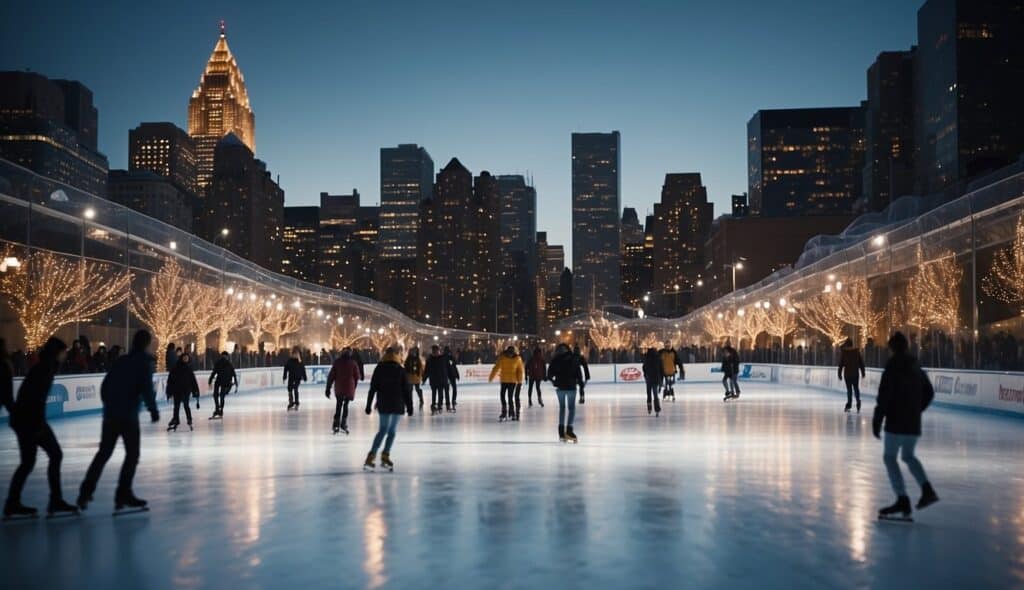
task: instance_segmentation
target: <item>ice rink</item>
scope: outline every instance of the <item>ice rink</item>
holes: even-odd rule
[[[164,432],[169,409],[161,402],[161,424],[143,426],[142,457],[134,491],[151,502],[152,512],[111,518],[112,498],[123,451],[119,448],[108,465],[91,509],[81,518],[4,523],[0,528],[0,576],[4,588],[218,588],[222,589],[275,588],[590,588],[1024,588],[1024,420],[941,408],[928,410],[919,454],[943,501],[915,515],[915,524],[877,523],[876,509],[894,500],[881,461],[881,444],[870,435],[871,398],[860,415],[842,413],[843,399],[830,393],[748,384],[740,401],[723,404],[717,384],[684,384],[659,418],[648,417],[642,386],[592,385],[577,415],[578,446],[560,444],[556,437],[557,400],[546,383],[544,408],[524,408],[521,423],[498,423],[497,386],[462,386],[457,415],[403,417],[393,452],[395,473],[365,473],[360,469],[378,420],[362,413],[366,386],[361,384],[347,436],[329,433],[334,402],[325,400],[319,386],[306,386],[301,411],[287,412],[284,390],[228,396],[224,422],[207,421],[213,404],[204,398],[193,431]],[[94,414],[52,423],[65,452],[64,491],[71,502],[98,441],[100,417]],[[4,424],[0,433],[0,472],[4,490],[18,458],[14,435]],[[41,455],[22,500],[43,509],[46,499],[45,456]],[[907,474],[913,501],[920,493]]]

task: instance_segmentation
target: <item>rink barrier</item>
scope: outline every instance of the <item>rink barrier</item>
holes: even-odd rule
[[[1024,373],[937,369],[926,369],[935,389],[935,402],[946,407],[1019,416],[1024,416]],[[758,382],[811,388],[845,395],[846,388],[835,367],[741,363],[740,382]],[[100,390],[103,374],[82,374],[78,375],[58,375],[47,398],[47,417],[51,419],[101,411]],[[591,383],[642,385],[644,380],[641,363],[589,364]],[[240,395],[273,387],[283,387],[283,367],[237,369]],[[708,383],[721,381],[720,363],[692,363],[685,365],[685,382]],[[492,365],[487,364],[459,365],[460,384],[487,384]],[[882,370],[870,368],[860,383],[862,397],[874,398]],[[325,365],[309,365],[307,369],[310,384],[325,385],[330,367]],[[158,404],[166,407],[166,372],[154,375]],[[196,371],[202,397],[210,397],[213,388],[207,382],[211,371]],[[376,365],[366,364],[364,370],[367,383]],[[8,417],[5,410],[0,409],[0,422],[6,422]],[[15,392],[23,379],[17,377],[14,381]]]

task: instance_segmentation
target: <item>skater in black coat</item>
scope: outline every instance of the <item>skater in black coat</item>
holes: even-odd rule
[[[556,347],[555,353],[547,367],[547,377],[554,385],[559,403],[559,438],[564,442],[577,442],[574,430],[576,388],[585,381],[579,354],[570,350],[566,344],[562,343]]]
[[[740,389],[738,383],[738,378],[740,366],[738,352],[731,345],[727,344],[723,348],[722,355],[721,370],[723,374],[722,382],[725,389],[726,398],[738,398],[740,394]]]
[[[286,383],[289,399],[288,410],[294,409],[298,410],[300,405],[299,394],[299,384],[308,380],[306,369],[300,358],[300,350],[296,346],[292,351],[291,357],[285,362],[282,380]]]
[[[171,368],[167,378],[166,394],[169,399],[173,399],[174,405],[173,416],[168,425],[168,430],[175,430],[180,423],[180,410],[183,405],[188,426],[192,431],[192,417],[189,402],[189,397],[199,398],[200,391],[196,377],[190,362],[191,358],[189,352],[183,352],[177,359],[177,364]]]
[[[412,388],[405,369],[398,360],[395,349],[389,347],[373,372],[365,409],[368,416],[372,413],[374,397],[377,399],[377,409],[380,419],[379,428],[364,464],[364,468],[373,469],[377,451],[383,441],[384,447],[381,456],[381,466],[390,470],[394,467],[390,459],[390,451],[396,435],[396,428],[403,411],[411,417],[413,413]]]
[[[589,370],[589,366],[586,357],[582,355],[581,350],[577,344],[572,351],[576,358],[577,363],[581,369],[583,378],[579,382],[579,400],[580,404],[585,404],[585,388],[586,384],[591,378]]]
[[[238,383],[237,374],[230,360],[230,357],[227,351],[223,351],[216,362],[208,380],[208,384],[213,385],[213,396],[215,404],[215,410],[210,419],[223,418],[224,399],[230,391],[233,384],[237,393]]]
[[[448,384],[448,368],[447,359],[441,354],[439,346],[433,344],[431,351],[423,368],[423,377],[428,383],[431,390],[431,400],[432,398],[431,410],[432,414],[440,412],[444,401],[444,392]],[[448,409],[451,409],[450,404]]]
[[[63,454],[58,442],[46,421],[46,401],[55,376],[65,359],[67,347],[65,343],[52,336],[44,345],[40,352],[38,361],[30,370],[19,388],[17,399],[12,399],[10,393],[13,388],[9,374],[3,377],[5,383],[2,402],[10,415],[9,423],[17,438],[21,461],[13,475],[4,509],[4,517],[36,515],[37,509],[21,505],[21,493],[27,478],[34,467],[38,448],[42,448],[50,459],[47,473],[50,492],[50,498],[47,510],[50,514],[61,512],[77,512],[76,508],[63,500],[60,479],[60,473]]]
[[[652,347],[647,350],[644,358],[642,367],[647,391],[647,406],[648,414],[652,413],[652,400],[653,402],[653,409],[656,416],[660,415],[661,405],[659,398],[659,390],[664,378],[662,361],[659,351]]]
[[[447,370],[447,379],[445,389],[445,398],[448,399],[448,389],[450,386],[451,392],[451,411],[455,413],[457,404],[457,383],[460,378],[459,371],[449,346],[445,346],[442,353]]]
[[[934,389],[927,376],[920,367],[916,358],[908,353],[908,341],[902,333],[896,331],[888,342],[892,355],[887,363],[879,383],[877,402],[872,423],[874,437],[880,438],[884,423],[885,437],[883,458],[893,490],[897,495],[897,503],[879,510],[879,516],[885,518],[902,514],[903,518],[909,518],[912,511],[897,456],[902,454],[902,459],[922,489],[922,495],[917,505],[919,510],[938,501],[938,497],[915,453],[915,448],[921,433],[921,415],[934,398]]]

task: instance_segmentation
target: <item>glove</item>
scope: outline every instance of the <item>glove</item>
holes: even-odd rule
[[[367,415],[371,415],[372,414],[372,410],[370,406],[365,407],[365,411]]]
[[[150,412],[151,422],[154,423],[158,422],[160,418],[158,409],[152,409],[154,410],[150,410]]]

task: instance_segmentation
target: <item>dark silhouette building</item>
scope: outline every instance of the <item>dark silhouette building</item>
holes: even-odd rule
[[[380,148],[381,197],[379,233],[377,247],[377,262],[376,277],[379,299],[410,315],[416,315],[417,299],[415,276],[417,265],[420,217],[420,204],[433,196],[434,163],[425,149],[415,144],[402,144],[393,148]]]
[[[319,233],[320,229],[320,208],[316,206],[296,206],[292,207],[284,207],[284,223],[282,233],[282,252],[280,272],[300,280],[312,283],[318,282],[319,276],[318,260],[320,249]]]
[[[620,213],[621,209],[620,182],[620,135],[617,130],[610,133],[572,133],[572,171],[573,277],[576,283],[573,289],[574,307],[578,312],[590,309],[599,309],[604,305],[618,303],[620,292]]]
[[[546,232],[537,232],[537,245],[538,267],[537,286],[538,334],[549,327],[562,316],[562,302],[560,297],[562,272],[565,268],[565,258],[563,245],[548,244]]]
[[[332,195],[325,192],[320,193],[320,203],[318,271],[318,280],[322,285],[370,297],[376,296],[375,285],[375,271],[380,208],[376,206],[365,206],[361,204],[361,197],[357,189],[350,194]]]
[[[919,9],[917,22],[918,46],[914,54],[915,138],[918,190],[922,193],[934,192],[1013,162],[1024,152],[1024,51],[1024,0],[929,0]]]
[[[0,73],[0,157],[31,170],[38,174],[98,196],[107,196],[108,162],[106,156],[99,152],[97,146],[98,111],[93,104],[91,91],[78,81],[49,79],[39,74],[28,72],[10,71]]]
[[[191,137],[183,130],[172,123],[164,122],[145,122],[129,131],[129,172],[150,171],[172,182],[187,193],[193,195],[197,195],[197,176],[195,144]]]
[[[503,291],[497,295],[502,299],[512,298],[514,304],[510,309],[499,305],[499,317],[500,331],[513,331],[513,326],[520,331],[534,331],[537,321],[536,283],[537,279],[537,249],[536,238],[537,214],[536,209],[537,201],[536,190],[528,184],[522,175],[496,175],[495,179],[497,184],[500,228],[500,251],[504,266],[503,275],[496,283]]]
[[[862,107],[760,110],[748,121],[748,180],[751,214],[763,216],[833,215],[851,213],[856,201],[861,197],[864,160],[864,112]]]
[[[679,316],[690,306],[693,291],[704,269],[704,246],[710,234],[713,217],[713,204],[708,202],[706,189],[702,183],[700,173],[675,173],[666,175],[660,202],[654,205],[653,252],[653,271],[649,313],[653,315]]]
[[[748,196],[746,192],[741,194],[731,196],[731,215],[735,218],[744,217],[748,215],[750,211],[748,201]]]
[[[867,71],[867,100],[865,104],[865,165],[863,171],[863,193],[866,210],[881,211],[894,199],[914,192],[914,121],[913,62],[914,50],[881,52]]]
[[[188,232],[193,232],[194,196],[168,179],[149,170],[128,171],[124,170],[110,170],[108,181],[108,199]]]
[[[649,273],[645,273],[644,249],[645,233],[635,209],[627,206],[623,211],[621,222],[621,287],[620,294],[622,302],[634,306],[640,305],[643,296],[651,287]]]

